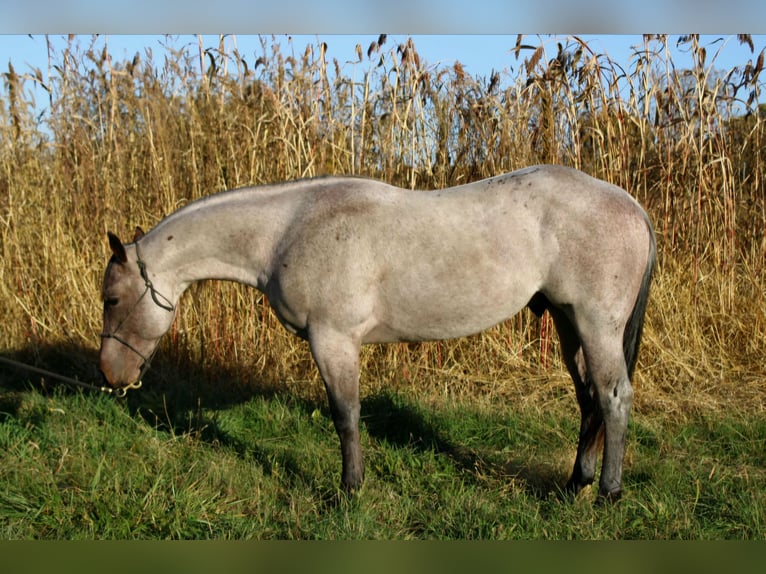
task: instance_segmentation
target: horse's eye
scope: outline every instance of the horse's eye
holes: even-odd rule
[[[119,302],[119,299],[115,297],[112,297],[104,299],[104,306],[107,307],[112,307],[116,306]]]

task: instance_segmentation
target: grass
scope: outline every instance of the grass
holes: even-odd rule
[[[593,492],[567,502],[558,494],[572,464],[576,431],[575,401],[547,315],[541,321],[526,311],[479,336],[455,341],[366,347],[362,354],[363,438],[369,476],[360,494],[349,500],[337,494],[340,466],[337,438],[330,425],[323,389],[305,344],[284,332],[258,292],[232,284],[204,283],[190,288],[142,390],[122,402],[56,388],[15,370],[0,370],[0,538],[763,538],[765,370],[761,357],[766,341],[766,163],[766,107],[760,103],[764,52],[727,71],[716,68],[717,44],[705,46],[693,35],[679,39],[693,56],[691,69],[679,69],[667,53],[668,36],[647,36],[627,62],[616,62],[574,37],[555,45],[545,38],[519,38],[506,69],[487,78],[471,78],[460,65],[434,66],[420,59],[413,41],[393,46],[382,37],[361,56],[340,64],[323,45],[300,47],[264,36],[259,53],[242,55],[228,39],[208,48],[166,38],[164,56],[155,60],[150,50],[123,61],[110,54],[105,37],[52,42],[48,70],[21,70],[9,62],[0,93],[0,353],[84,381],[96,381],[95,352],[101,327],[99,288],[108,253],[106,230],[127,236],[136,223],[148,229],[178,206],[221,189],[326,174],[358,174],[413,188],[447,187],[536,163],[568,164],[624,187],[646,207],[657,231],[659,256],[635,380],[636,396],[625,473],[626,498],[615,506],[593,507]],[[51,106],[43,113],[34,103],[32,85],[42,89]],[[745,35],[725,40],[749,43]]]
[[[425,405],[414,393],[381,390],[363,401],[363,441],[368,475],[362,490],[350,499],[337,491],[340,464],[338,442],[324,403],[301,399],[288,392],[263,393],[216,409],[177,397],[173,404],[161,402],[162,393],[123,401],[59,388],[50,394],[31,387],[4,394],[0,420],[0,534],[4,538],[95,539],[764,539],[766,425],[760,417],[695,417],[675,422],[636,413],[631,426],[625,477],[626,495],[617,505],[595,505],[589,490],[573,501],[560,494],[573,456],[576,427],[569,396],[543,410],[520,409],[500,402],[464,398]]]

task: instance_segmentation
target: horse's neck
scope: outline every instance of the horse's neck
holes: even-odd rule
[[[272,201],[251,194],[252,201],[243,202],[232,195],[228,201],[219,201],[203,207],[194,206],[174,213],[151,231],[140,242],[141,255],[146,258],[148,267],[162,277],[178,296],[193,282],[208,279],[230,280],[258,287],[262,286],[266,281],[275,244],[282,235],[290,213],[290,204],[283,201]]]

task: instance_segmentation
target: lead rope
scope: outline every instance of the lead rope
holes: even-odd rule
[[[49,378],[57,379],[68,384],[109,394],[113,394],[118,397],[124,397],[129,389],[141,388],[141,381],[116,389],[104,386],[95,385],[62,375],[43,369],[0,356],[0,362],[21,369],[36,373]]]

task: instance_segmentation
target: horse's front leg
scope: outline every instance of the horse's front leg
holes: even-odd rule
[[[360,345],[348,336],[328,327],[312,327],[309,331],[309,341],[311,352],[325,384],[334,425],[341,443],[342,465],[342,475],[341,486],[348,491],[352,491],[361,485],[364,477],[364,471],[359,430],[360,410],[359,387],[359,357]]]

